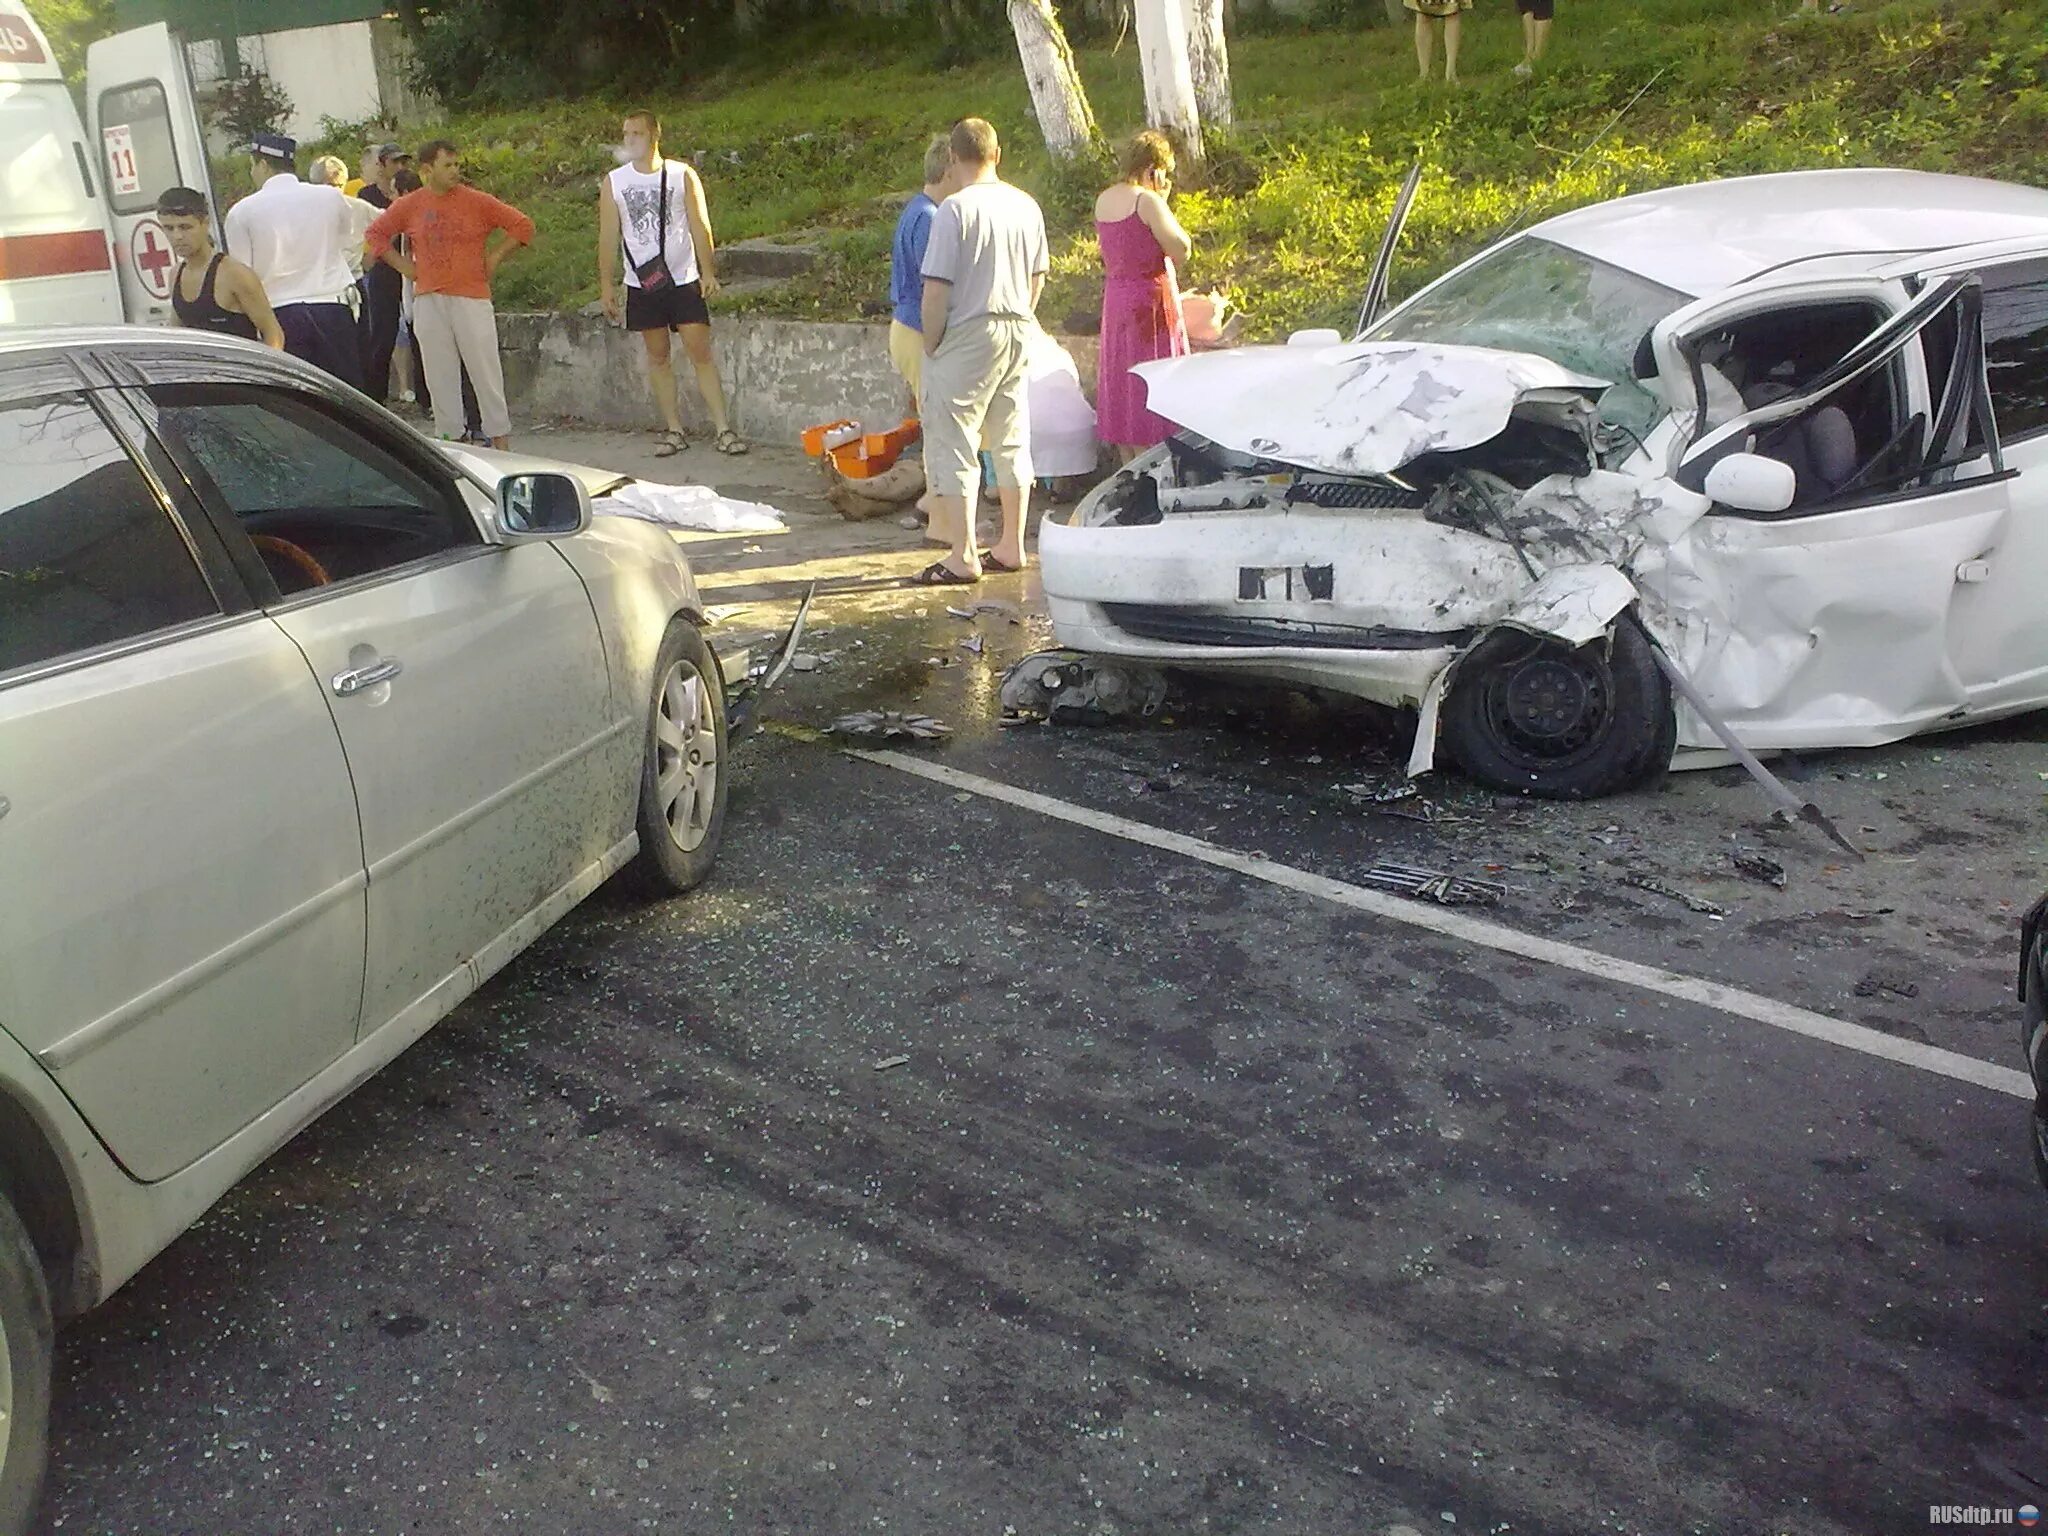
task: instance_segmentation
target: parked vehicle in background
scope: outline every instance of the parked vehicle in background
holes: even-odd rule
[[[716,860],[726,807],[726,692],[690,567],[666,531],[592,511],[594,473],[432,443],[312,367],[237,339],[184,330],[19,328],[0,332],[0,907],[0,1533],[26,1529],[43,1470],[53,1319],[102,1301],[261,1160],[409,1044],[615,871],[660,894],[690,890]]]
[[[81,120],[53,50],[22,0],[0,0],[0,324],[172,323],[171,282],[177,263],[153,210],[160,194],[176,185],[204,189],[216,208],[202,120],[181,41],[161,22],[96,41],[88,49],[85,122]]]

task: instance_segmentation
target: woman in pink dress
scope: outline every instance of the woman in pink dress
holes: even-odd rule
[[[1189,351],[1174,265],[1189,258],[1191,241],[1165,201],[1174,166],[1174,150],[1164,135],[1150,129],[1136,135],[1124,155],[1121,179],[1098,195],[1095,210],[1105,281],[1101,320],[1097,389],[1098,434],[1126,462],[1140,451],[1164,441],[1176,428],[1146,408],[1145,383],[1129,371],[1137,364]]]

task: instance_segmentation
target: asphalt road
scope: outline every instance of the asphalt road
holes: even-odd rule
[[[1509,803],[1452,783],[1383,807],[1344,786],[1381,784],[1403,745],[1357,714],[1202,702],[1146,729],[996,728],[994,679],[1042,638],[1023,582],[989,585],[1020,617],[948,618],[946,596],[872,588],[875,571],[845,570],[812,648],[828,660],[780,697],[769,732],[741,748],[722,872],[695,898],[646,908],[604,891],[392,1067],[276,1157],[106,1306],[63,1332],[46,1529],[69,1532],[620,1532],[1179,1533],[1183,1532],[1870,1533],[1928,1531],[1930,1506],[2048,1504],[2048,1200],[2029,1169],[2020,1099],[1665,993],[1540,963],[1146,844],[1152,826],[1347,883],[1389,857],[1508,884],[1498,923],[1584,950],[1724,983],[1897,1038],[2017,1068],[2012,920],[2048,877],[2048,720],[1787,765],[1873,857],[1856,866],[1805,832],[1774,828],[1740,775],[1701,773],[1594,807]],[[1138,825],[1121,838],[848,756],[813,733],[845,708],[925,708],[956,725],[953,741],[906,752]],[[788,612],[778,554],[719,546],[703,562],[761,630]],[[1737,850],[1783,862],[1783,891],[1736,874]],[[1633,877],[1726,907],[1704,915]]]

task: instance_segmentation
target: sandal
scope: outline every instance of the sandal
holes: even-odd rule
[[[1009,564],[1000,560],[990,550],[983,550],[979,552],[981,562],[985,570],[992,571],[1003,574],[1017,574],[1024,570],[1025,566]]]
[[[688,447],[687,435],[679,431],[669,430],[658,434],[658,444],[653,452],[655,457],[669,457]]]
[[[943,559],[934,562],[911,578],[911,584],[919,586],[957,586],[976,585],[979,580],[979,575],[966,575],[952,570]]]
[[[727,428],[717,434],[714,445],[718,452],[734,456],[746,454],[750,451],[749,446],[734,430]]]

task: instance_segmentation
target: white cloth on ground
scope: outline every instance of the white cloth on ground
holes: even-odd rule
[[[627,517],[680,529],[714,532],[777,532],[787,527],[779,513],[764,504],[725,497],[704,485],[679,485],[633,481],[594,501],[594,513]]]

